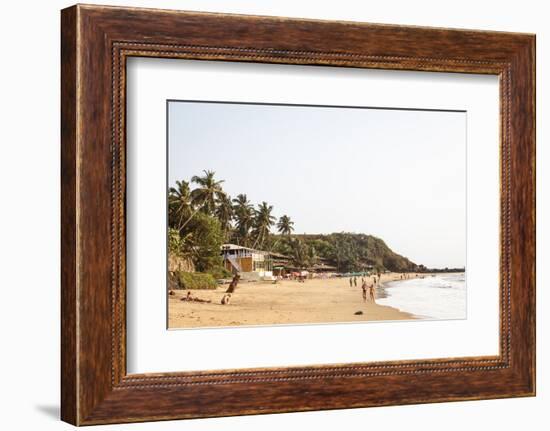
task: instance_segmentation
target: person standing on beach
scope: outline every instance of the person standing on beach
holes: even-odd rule
[[[370,300],[374,303],[375,303],[375,290],[374,285],[371,285],[369,289],[370,296]]]
[[[363,301],[366,302],[367,300],[367,285],[365,281],[363,281],[362,286],[362,291]]]
[[[350,277],[349,281],[350,287],[353,287],[353,277]]]
[[[353,278],[354,282],[354,286],[357,287],[357,277],[355,277]]]

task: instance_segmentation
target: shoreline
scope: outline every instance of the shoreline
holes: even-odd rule
[[[292,280],[282,280],[275,284],[266,281],[241,283],[234,293],[230,305],[221,305],[221,299],[228,286],[224,285],[211,290],[189,290],[193,297],[212,302],[204,303],[180,300],[187,294],[188,290],[174,290],[174,295],[168,295],[168,329],[205,328],[238,327],[286,325],[352,323],[381,321],[416,320],[420,317],[393,307],[370,302],[364,302],[362,298],[361,277],[357,277],[358,286],[349,287],[349,277],[323,279],[317,278],[308,280],[304,283]],[[381,274],[380,283],[376,285],[376,295],[380,294],[388,282],[402,281],[400,273]],[[424,274],[410,273],[408,279],[432,275]],[[366,277],[368,285],[372,283],[373,276]]]
[[[402,310],[406,310],[418,319],[427,320],[453,320],[466,318],[465,271],[451,271],[439,273],[430,273],[425,277],[417,277],[405,280],[408,283],[401,283],[393,281],[388,281],[381,285],[383,293],[380,297],[380,303]],[[433,282],[432,277],[438,281]]]

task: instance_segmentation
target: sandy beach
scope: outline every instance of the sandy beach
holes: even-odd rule
[[[168,295],[169,317],[169,328],[183,328],[288,324],[354,322],[384,320],[401,320],[414,319],[414,316],[391,307],[363,301],[360,276],[357,287],[350,287],[348,278],[312,279],[302,283],[291,280],[280,281],[276,284],[269,282],[256,282],[240,283],[233,295],[229,305],[221,305],[220,301],[228,285],[223,285],[214,290],[191,290],[192,296],[213,302],[203,303],[180,300],[187,295],[188,290],[175,290],[173,295]],[[381,284],[400,279],[401,274],[390,273],[382,275]],[[410,278],[420,276],[417,274],[409,274]],[[372,284],[372,276],[367,282]]]

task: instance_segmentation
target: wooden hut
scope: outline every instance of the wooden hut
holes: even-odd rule
[[[259,250],[234,244],[223,244],[221,248],[221,254],[223,258],[223,262],[225,269],[233,273],[239,273],[244,278],[250,278],[269,279],[273,277],[273,261],[270,252]]]

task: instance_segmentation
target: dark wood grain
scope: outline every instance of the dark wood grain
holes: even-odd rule
[[[535,391],[535,193],[534,90],[535,40],[534,35],[230,15],[76,5],[62,12],[62,419],[75,425],[356,407],[533,395]],[[348,364],[302,367],[126,375],[125,353],[125,142],[126,58],[139,56],[270,63],[493,74],[501,78],[501,208],[500,355],[493,357],[446,358],[418,361]]]
[[[76,196],[76,86],[76,64],[77,60],[76,43],[76,8],[67,9],[62,15],[61,28],[61,207],[61,253],[62,257],[61,276],[61,311],[62,315],[61,338],[61,416],[63,420],[72,423],[78,423],[77,407],[78,403],[77,388],[77,302],[76,295],[77,287],[76,276],[77,272],[76,265],[76,215],[77,211]]]

